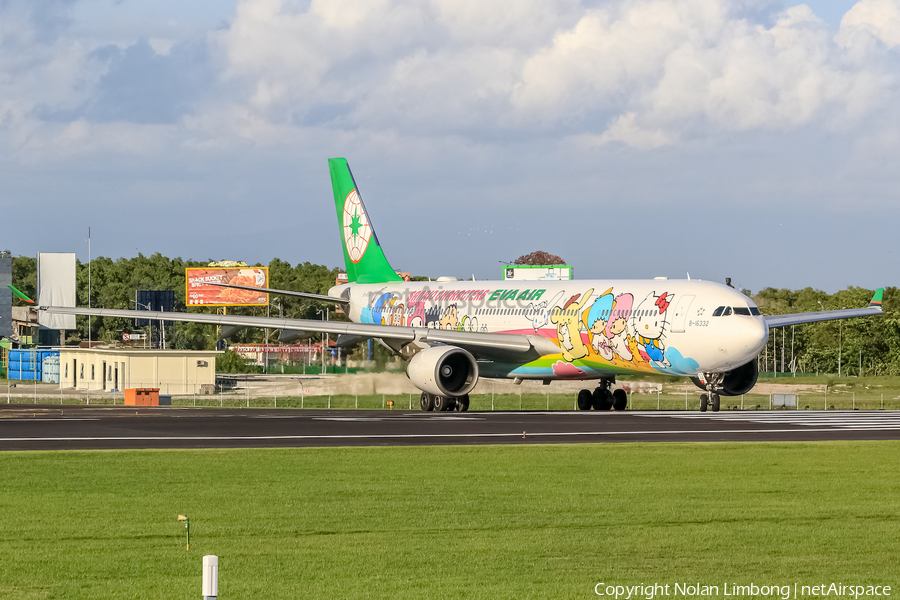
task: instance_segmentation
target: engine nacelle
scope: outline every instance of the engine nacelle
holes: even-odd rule
[[[758,368],[756,360],[754,360],[725,373],[721,385],[721,394],[727,396],[736,396],[744,394],[750,391],[754,386],[758,378]],[[701,389],[706,390],[706,386],[703,385],[698,378],[691,378],[695,385]]]
[[[425,392],[440,396],[461,396],[469,393],[476,385],[478,378],[478,367],[475,358],[467,351],[454,346],[442,346],[430,347],[420,351],[410,360],[407,370],[407,374],[414,385]]]
[[[302,339],[306,339],[315,334],[311,332],[299,330],[293,330],[281,329],[278,333],[278,340],[282,343],[287,343]]]

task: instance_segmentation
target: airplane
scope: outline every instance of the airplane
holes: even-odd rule
[[[628,401],[624,389],[611,390],[618,376],[653,374],[689,377],[702,391],[699,410],[720,410],[720,396],[737,396],[750,392],[758,378],[757,357],[768,341],[769,328],[837,319],[882,315],[883,288],[877,290],[867,307],[764,317],[750,297],[726,285],[694,279],[519,281],[459,281],[449,276],[426,282],[405,282],[389,264],[345,158],[328,159],[348,283],[332,287],[326,295],[263,288],[264,291],[337,303],[352,322],[69,307],[40,307],[51,313],[199,322],[225,326],[278,328],[296,337],[319,333],[338,334],[337,344],[343,348],[374,337],[408,361],[407,376],[421,392],[420,406],[423,411],[468,411],[470,394],[481,377],[550,382],[556,380],[596,380],[596,389],[581,389],[575,401],[579,410],[625,410]],[[220,284],[229,287],[260,290],[245,286]]]

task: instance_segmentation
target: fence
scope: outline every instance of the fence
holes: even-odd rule
[[[182,386],[184,382],[137,383],[135,387],[159,387],[160,395],[171,396],[172,406],[181,407],[346,409],[419,409],[419,392],[360,394],[311,394],[303,388],[309,383],[299,379],[287,378],[280,381],[226,380],[218,382],[214,389],[199,385],[190,394],[168,394],[168,387]],[[797,406],[788,408],[777,407],[772,394],[749,394],[733,397],[721,397],[721,410],[900,410],[900,396],[874,391],[835,391],[829,388],[826,392],[796,393]],[[517,392],[516,386],[507,383],[487,384],[490,393],[470,394],[470,411],[511,410],[575,410],[575,394],[570,392],[560,393]],[[109,405],[124,405],[123,391],[107,392],[61,388],[57,385],[34,382],[16,382],[6,381],[6,399],[7,404]],[[646,411],[697,411],[700,403],[700,390],[680,391],[665,388],[650,393],[629,393],[627,409]]]

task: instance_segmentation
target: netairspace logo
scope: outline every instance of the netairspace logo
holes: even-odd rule
[[[804,585],[796,583],[783,585],[766,585],[725,583],[720,586],[694,583],[618,585],[601,582],[594,585],[594,593],[598,596],[614,598],[618,600],[640,599],[649,600],[664,597],[699,597],[722,598],[741,597],[778,598],[785,600],[804,598],[851,598],[886,597],[891,596],[891,587],[880,585],[855,585],[839,583],[826,583],[815,585]]]

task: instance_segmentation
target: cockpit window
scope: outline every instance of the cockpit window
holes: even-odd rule
[[[722,316],[722,314],[725,308],[724,306],[719,306],[721,307],[718,307],[713,311],[712,316],[715,317]]]
[[[734,307],[734,312],[736,315],[749,316],[751,315],[750,308],[748,307]]]

